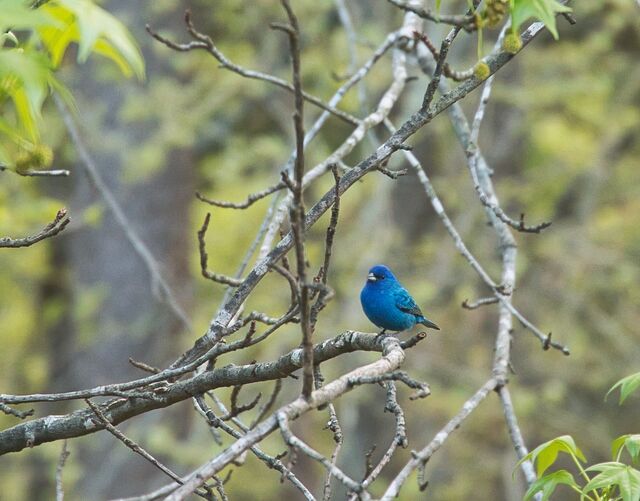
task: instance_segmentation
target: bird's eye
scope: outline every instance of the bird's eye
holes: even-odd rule
[[[385,278],[383,275],[378,274],[374,276],[377,278],[375,279],[382,280]]]

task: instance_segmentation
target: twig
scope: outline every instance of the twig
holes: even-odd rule
[[[244,209],[248,208],[256,202],[284,188],[286,185],[282,181],[261,191],[249,195],[245,201],[237,203],[231,202],[211,200],[198,192],[196,192],[196,197],[200,200],[208,204],[223,208]]]
[[[264,405],[260,407],[258,414],[252,423],[249,427],[250,429],[254,428],[266,416],[269,411],[273,406],[282,388],[282,379],[277,379],[275,383],[274,388],[268,400]]]
[[[381,382],[394,381],[400,381],[410,388],[417,390],[409,399],[414,400],[428,397],[431,393],[428,385],[411,378],[406,372],[400,371],[395,371],[393,372],[367,377],[359,377],[350,382],[353,385],[381,383]]]
[[[542,346],[545,351],[550,346],[560,351],[566,356],[570,356],[570,349],[564,345],[551,340],[549,334],[544,333],[527,319],[517,310],[513,307],[510,303],[508,307],[510,311],[518,320],[522,325],[536,335],[541,342]]]
[[[30,409],[26,411],[20,411],[9,406],[1,402],[0,403],[0,411],[7,415],[11,415],[17,417],[21,419],[25,419],[30,416],[34,415],[35,409]]]
[[[404,63],[406,56],[403,51],[394,50],[392,64],[393,81],[379,101],[376,109],[361,121],[356,128],[328,158],[308,171],[304,180],[304,187],[327,171],[331,165],[341,163],[343,158],[347,155],[368,135],[372,128],[381,122],[383,118],[387,116],[399,98],[405,86],[405,82],[408,77]],[[265,257],[286,214],[287,209],[291,202],[290,195],[282,201],[266,235],[261,249],[260,256]],[[374,55],[367,64],[366,64],[340,89],[335,93],[334,98],[341,98],[340,91],[347,88],[349,84],[357,82],[360,77],[365,75],[377,60]],[[389,35],[378,51],[380,55],[399,39],[405,28],[404,24],[402,29]],[[312,133],[316,134],[328,115],[324,112],[305,137],[305,145],[308,144],[307,138],[312,137]],[[296,155],[293,155],[288,165],[292,165]],[[404,142],[398,141],[393,143],[395,152],[395,146]],[[379,159],[383,162],[387,157]],[[409,23],[405,19],[405,24]],[[412,16],[404,16],[408,18]]]
[[[245,450],[257,443],[272,432],[278,427],[278,414],[284,414],[290,420],[298,417],[311,410],[334,400],[351,389],[354,378],[372,376],[396,370],[404,361],[405,356],[398,340],[390,336],[379,340],[385,353],[380,360],[354,370],[325,385],[321,388],[313,392],[310,399],[300,397],[291,403],[282,407],[259,425],[233,444],[211,461],[201,466],[193,477],[169,497],[166,501],[177,501],[185,499],[191,492],[201,484],[203,478],[207,478],[217,473],[226,465]],[[317,363],[321,362],[317,357]],[[0,444],[2,443],[0,433]]]
[[[436,59],[436,66],[432,77],[427,87],[423,100],[421,110],[427,110],[432,103],[436,90],[437,90],[444,67],[445,61],[450,47],[456,37],[460,31],[460,27],[456,25],[443,40],[440,48],[439,55]]]
[[[435,211],[440,218],[453,239],[457,248],[483,280],[492,290],[496,298],[536,336],[542,341],[547,337],[522,315],[511,303],[508,297],[508,292],[494,282],[477,260],[470,252],[462,240],[458,232],[447,215],[426,173],[421,164],[411,152],[404,152],[411,166],[415,169]],[[459,104],[455,103],[448,109],[456,134],[465,149],[469,143],[470,129],[464,114]],[[539,23],[534,23],[523,33],[522,38],[525,45],[538,33],[545,27]],[[487,174],[481,178],[490,187],[490,177],[483,158],[479,155],[478,169],[484,169]],[[505,241],[501,244],[507,248],[515,249],[515,242],[505,234]],[[431,69],[425,59],[419,57],[419,61],[425,72],[429,73]],[[567,355],[569,353],[567,348],[557,343],[550,344]],[[451,92],[445,82],[440,82],[441,91],[446,94]],[[396,128],[388,121],[384,123],[393,132]],[[505,229],[498,224],[494,224],[495,228],[502,233]],[[501,222],[490,210],[489,217],[495,217],[497,222]],[[491,61],[493,56],[488,56],[487,61]]]
[[[252,257],[268,230],[270,221],[272,218],[277,205],[278,198],[275,197],[269,207],[262,223],[252,243],[249,247],[241,263],[235,273],[233,278],[240,279],[249,264]],[[228,286],[222,299],[218,310],[230,300],[232,294],[235,289],[233,286]]]
[[[150,454],[134,441],[127,437],[114,426],[111,423],[102,411],[99,406],[94,403],[89,399],[85,399],[85,401],[92,410],[97,418],[97,423],[101,423],[104,427],[109,432],[134,452],[142,457],[179,484],[183,485],[183,480],[169,468],[162,464]]]
[[[0,238],[0,248],[18,248],[30,246],[47,238],[53,237],[62,231],[69,224],[70,220],[67,214],[67,210],[64,208],[58,211],[53,221],[46,225],[42,230],[35,234],[27,237],[15,239],[8,237],[4,237]]]
[[[289,428],[288,424],[289,418],[285,412],[277,412],[276,418],[283,438],[286,444],[299,450],[311,458],[321,463],[332,475],[352,491],[360,493],[361,499],[370,499],[367,493],[363,491],[361,484],[357,482],[344,473],[343,471],[321,454],[293,434]]]
[[[382,471],[390,462],[398,446],[406,448],[408,444],[406,432],[406,425],[404,413],[397,401],[397,391],[394,382],[388,380],[385,384],[387,392],[385,407],[385,412],[393,412],[396,422],[396,429],[394,437],[386,452],[375,467],[369,468],[362,483],[363,488],[367,488],[372,483],[376,480]],[[355,494],[348,498],[352,501],[356,499]]]
[[[210,37],[196,30],[191,18],[191,13],[188,9],[185,13],[185,21],[189,34],[196,40],[185,44],[178,44],[164,37],[152,30],[150,26],[146,25],[147,32],[155,39],[171,49],[182,52],[200,49],[207,51],[220,63],[220,67],[230,70],[244,77],[268,82],[291,92],[294,92],[294,86],[279,78],[265,73],[244,68],[232,62],[219,50]],[[325,103],[317,97],[304,92],[302,97],[309,102],[350,124],[355,125],[359,123],[358,119],[345,112]]]
[[[462,71],[455,71],[446,61],[443,66],[443,74],[450,79],[459,82],[471,78],[474,74],[474,69],[472,68]],[[440,53],[433,43],[425,33],[414,31],[414,37],[422,42],[429,50],[436,61],[440,58]]]
[[[80,159],[80,163],[91,182],[100,194],[130,243],[133,249],[143,261],[151,277],[151,288],[156,298],[166,302],[175,315],[179,318],[188,331],[192,330],[190,321],[186,313],[179,304],[170,286],[161,273],[161,267],[151,252],[127,218],[120,205],[102,177],[98,168],[86,147],[74,119],[57,93],[53,93],[53,98],[58,111],[62,117],[75,149]]]
[[[387,167],[380,166],[376,169],[386,176],[393,180],[397,180],[398,178],[407,174],[408,173],[408,169],[402,169],[393,171],[386,168]]]
[[[330,222],[327,228],[325,240],[325,251],[323,264],[321,270],[318,275],[320,282],[325,285],[327,284],[329,268],[332,254],[334,238],[338,222],[340,207],[340,191],[339,193],[340,175],[336,165],[332,165],[331,170],[334,178],[335,194],[334,202],[331,211]]]
[[[243,385],[235,385],[232,390],[231,397],[231,409],[226,413],[218,419],[226,421],[236,417],[242,413],[252,409],[258,404],[261,397],[261,393],[258,393],[253,400],[246,404],[238,404],[237,399]]]
[[[394,45],[400,36],[399,32],[393,32],[388,35],[380,46],[376,50],[367,62],[357,71],[337,90],[329,101],[329,105],[336,106],[350,89],[364,78],[385,53]],[[260,232],[259,239],[263,239],[259,255],[260,259],[264,258],[271,249],[272,242],[280,226],[285,209],[283,208],[290,202],[286,199],[280,203],[276,199],[271,205],[262,225]],[[323,111],[305,135],[304,145],[307,147],[320,131],[331,114],[327,111]],[[287,172],[292,170],[295,159],[295,148],[283,170]]]
[[[334,238],[338,222],[340,207],[340,195],[339,191],[340,177],[336,164],[330,166],[333,174],[335,186],[335,200],[332,207],[330,221],[326,231],[325,242],[325,251],[323,264],[313,282],[323,285],[310,312],[310,325],[314,330],[319,314],[333,296],[333,292],[327,285],[329,269],[332,255]]]
[[[386,0],[390,3],[402,9],[413,13],[424,19],[437,23],[441,23],[453,25],[469,31],[475,29],[475,18],[471,15],[450,15],[435,13],[424,8],[411,5],[401,0]]]
[[[205,236],[210,222],[211,214],[207,213],[200,229],[197,234],[198,238],[200,258],[201,272],[204,277],[213,281],[224,284],[236,287],[242,283],[242,280],[233,278],[228,276],[216,273],[208,270],[208,255],[206,251]]]
[[[337,464],[337,459],[343,444],[344,437],[334,404],[329,402],[328,406],[329,414],[329,420],[326,427],[332,432],[335,446],[330,459],[330,463],[335,467]],[[323,501],[330,501],[332,492],[331,488],[332,470],[329,469],[325,480],[323,492]],[[315,377],[314,381],[316,390],[321,388],[324,382],[324,377],[323,377],[319,366],[315,366]]]
[[[302,367],[302,351],[299,347],[273,361],[241,366],[227,366],[198,374],[188,379],[163,386],[154,398],[119,399],[110,403],[110,422],[115,425],[121,422],[154,409],[163,408],[216,388],[284,378]],[[335,398],[353,387],[353,382],[345,389],[349,377],[377,374],[381,372],[393,372],[404,357],[403,346],[413,346],[425,336],[415,336],[402,344],[396,339],[387,338],[381,339],[372,334],[348,331],[316,345],[314,349],[314,359],[318,364],[343,354],[361,350],[368,351],[385,350],[386,355],[379,361],[349,374],[316,391],[320,400],[302,406],[306,411],[329,402],[324,398]],[[86,435],[100,431],[101,427],[86,427],[85,422],[93,416],[90,411],[80,410],[66,415],[45,417],[22,423],[0,432],[0,455],[10,452],[15,452],[47,442]],[[21,396],[0,394],[0,402],[13,403],[22,403],[38,401],[55,401],[86,398],[114,394],[113,385],[86,390],[55,394],[38,394]],[[160,377],[160,374],[143,378],[148,381]],[[262,423],[256,426],[255,430],[264,430]],[[292,408],[297,409],[301,404],[297,402]]]
[[[464,300],[461,305],[463,308],[471,310],[479,308],[486,305],[495,304],[499,302],[499,299],[496,297],[488,297],[486,298],[481,298],[473,302],[471,302],[467,299]]]
[[[218,493],[220,497],[221,501],[229,501],[229,499],[224,489],[224,481],[220,480],[215,474],[212,478],[213,479],[215,488]],[[227,478],[229,478],[229,477],[232,472],[233,471],[229,471]]]
[[[270,456],[263,452],[261,449],[254,445],[248,449],[270,468],[280,472],[283,478],[290,480],[295,487],[298,488],[307,500],[315,501],[315,498],[311,493],[293,473],[281,462],[279,458]],[[207,419],[210,426],[219,428],[236,439],[241,439],[243,435],[224,422],[217,420],[202,398],[196,399],[203,413]]]
[[[0,172],[4,171],[8,171],[13,172],[19,175],[27,177],[67,177],[70,175],[70,171],[65,169],[44,169],[40,170],[36,169],[32,170],[31,169],[25,170],[16,170],[8,168],[6,165],[0,165]]]
[[[161,370],[157,368],[140,361],[138,361],[130,357],[129,356],[128,362],[132,365],[137,368],[149,373],[153,374],[157,374],[161,372]]]
[[[289,25],[271,25],[276,28],[283,30],[288,35],[292,67],[292,78],[294,89],[294,105],[295,109],[293,117],[296,145],[296,154],[294,168],[294,179],[289,186],[292,193],[292,202],[290,210],[291,226],[296,258],[297,286],[299,301],[300,323],[302,334],[303,362],[303,377],[302,394],[304,398],[308,399],[313,391],[313,350],[309,295],[309,287],[306,276],[305,228],[304,222],[305,212],[303,195],[304,161],[304,137],[303,114],[304,104],[300,72],[300,57],[299,36],[300,32],[297,18],[290,5],[288,0],[282,0],[281,3],[287,14]],[[282,180],[289,179],[285,173]]]
[[[487,396],[490,392],[496,388],[497,381],[491,378],[469,399],[465,403],[460,411],[439,431],[428,445],[421,450],[413,453],[412,459],[406,464],[389,485],[381,498],[381,501],[391,501],[397,497],[402,486],[414,469],[420,465],[424,465],[431,457],[442,445],[447,439],[462,423]]]
[[[522,434],[520,430],[508,387],[504,385],[497,389],[502,405],[509,434],[518,459],[525,457],[528,453]],[[521,468],[529,487],[535,482],[537,478],[531,461],[527,460],[521,463]],[[542,500],[542,495],[540,492],[536,499],[538,501]]]
[[[70,454],[67,448],[67,440],[63,440],[63,445],[56,468],[55,482],[56,488],[56,501],[64,501],[64,492],[62,475],[63,471],[66,461]]]
[[[529,233],[539,233],[543,230],[551,225],[551,222],[543,222],[537,225],[531,226],[527,226],[524,221],[524,214],[521,214],[520,220],[516,221],[510,218],[499,205],[493,189],[491,187],[491,195],[487,194],[481,185],[477,169],[486,167],[486,163],[479,157],[478,140],[480,127],[485,114],[486,106],[490,98],[494,77],[492,74],[485,82],[478,107],[473,120],[469,134],[465,152],[468,160],[467,164],[470,171],[475,189],[483,205],[491,210],[499,220],[520,232]],[[502,30],[495,45],[494,50],[498,51],[509,25],[506,25]],[[483,165],[479,165],[481,161]]]

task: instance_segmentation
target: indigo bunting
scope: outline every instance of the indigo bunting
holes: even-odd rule
[[[403,287],[388,267],[381,265],[376,265],[369,270],[367,280],[361,292],[360,297],[363,310],[369,320],[377,326],[382,328],[381,335],[387,330],[396,331],[402,331],[410,329],[418,323],[434,329],[441,330],[436,324],[425,317],[409,293]]]

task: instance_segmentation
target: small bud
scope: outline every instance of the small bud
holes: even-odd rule
[[[509,0],[487,0],[485,9],[482,13],[482,17],[486,26],[490,27],[494,27],[498,25],[509,11],[510,5]]]
[[[510,32],[506,34],[506,35],[503,41],[502,48],[506,53],[515,54],[521,50],[522,46],[522,41],[518,33]]]
[[[49,168],[52,164],[53,160],[53,153],[52,149],[48,146],[43,144],[38,144],[33,148],[32,155],[32,159],[33,167],[37,169],[45,169]]]
[[[15,169],[17,173],[21,174],[25,174],[29,169],[31,165],[31,153],[27,151],[23,150],[18,153],[15,162]]]
[[[53,152],[49,146],[42,144],[32,145],[29,149],[21,150],[18,154],[15,163],[15,170],[20,174],[25,174],[31,170],[41,170],[49,168],[53,161]]]
[[[485,21],[482,15],[478,12],[477,11],[474,15],[474,19],[471,25],[474,29],[481,29],[485,26]]]
[[[483,61],[479,61],[474,67],[474,76],[480,80],[484,80],[490,76],[491,71],[488,65]]]

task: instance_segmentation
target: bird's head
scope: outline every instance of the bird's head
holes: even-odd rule
[[[383,287],[390,286],[398,282],[396,278],[389,268],[384,265],[376,265],[370,269],[367,278],[367,286]]]

